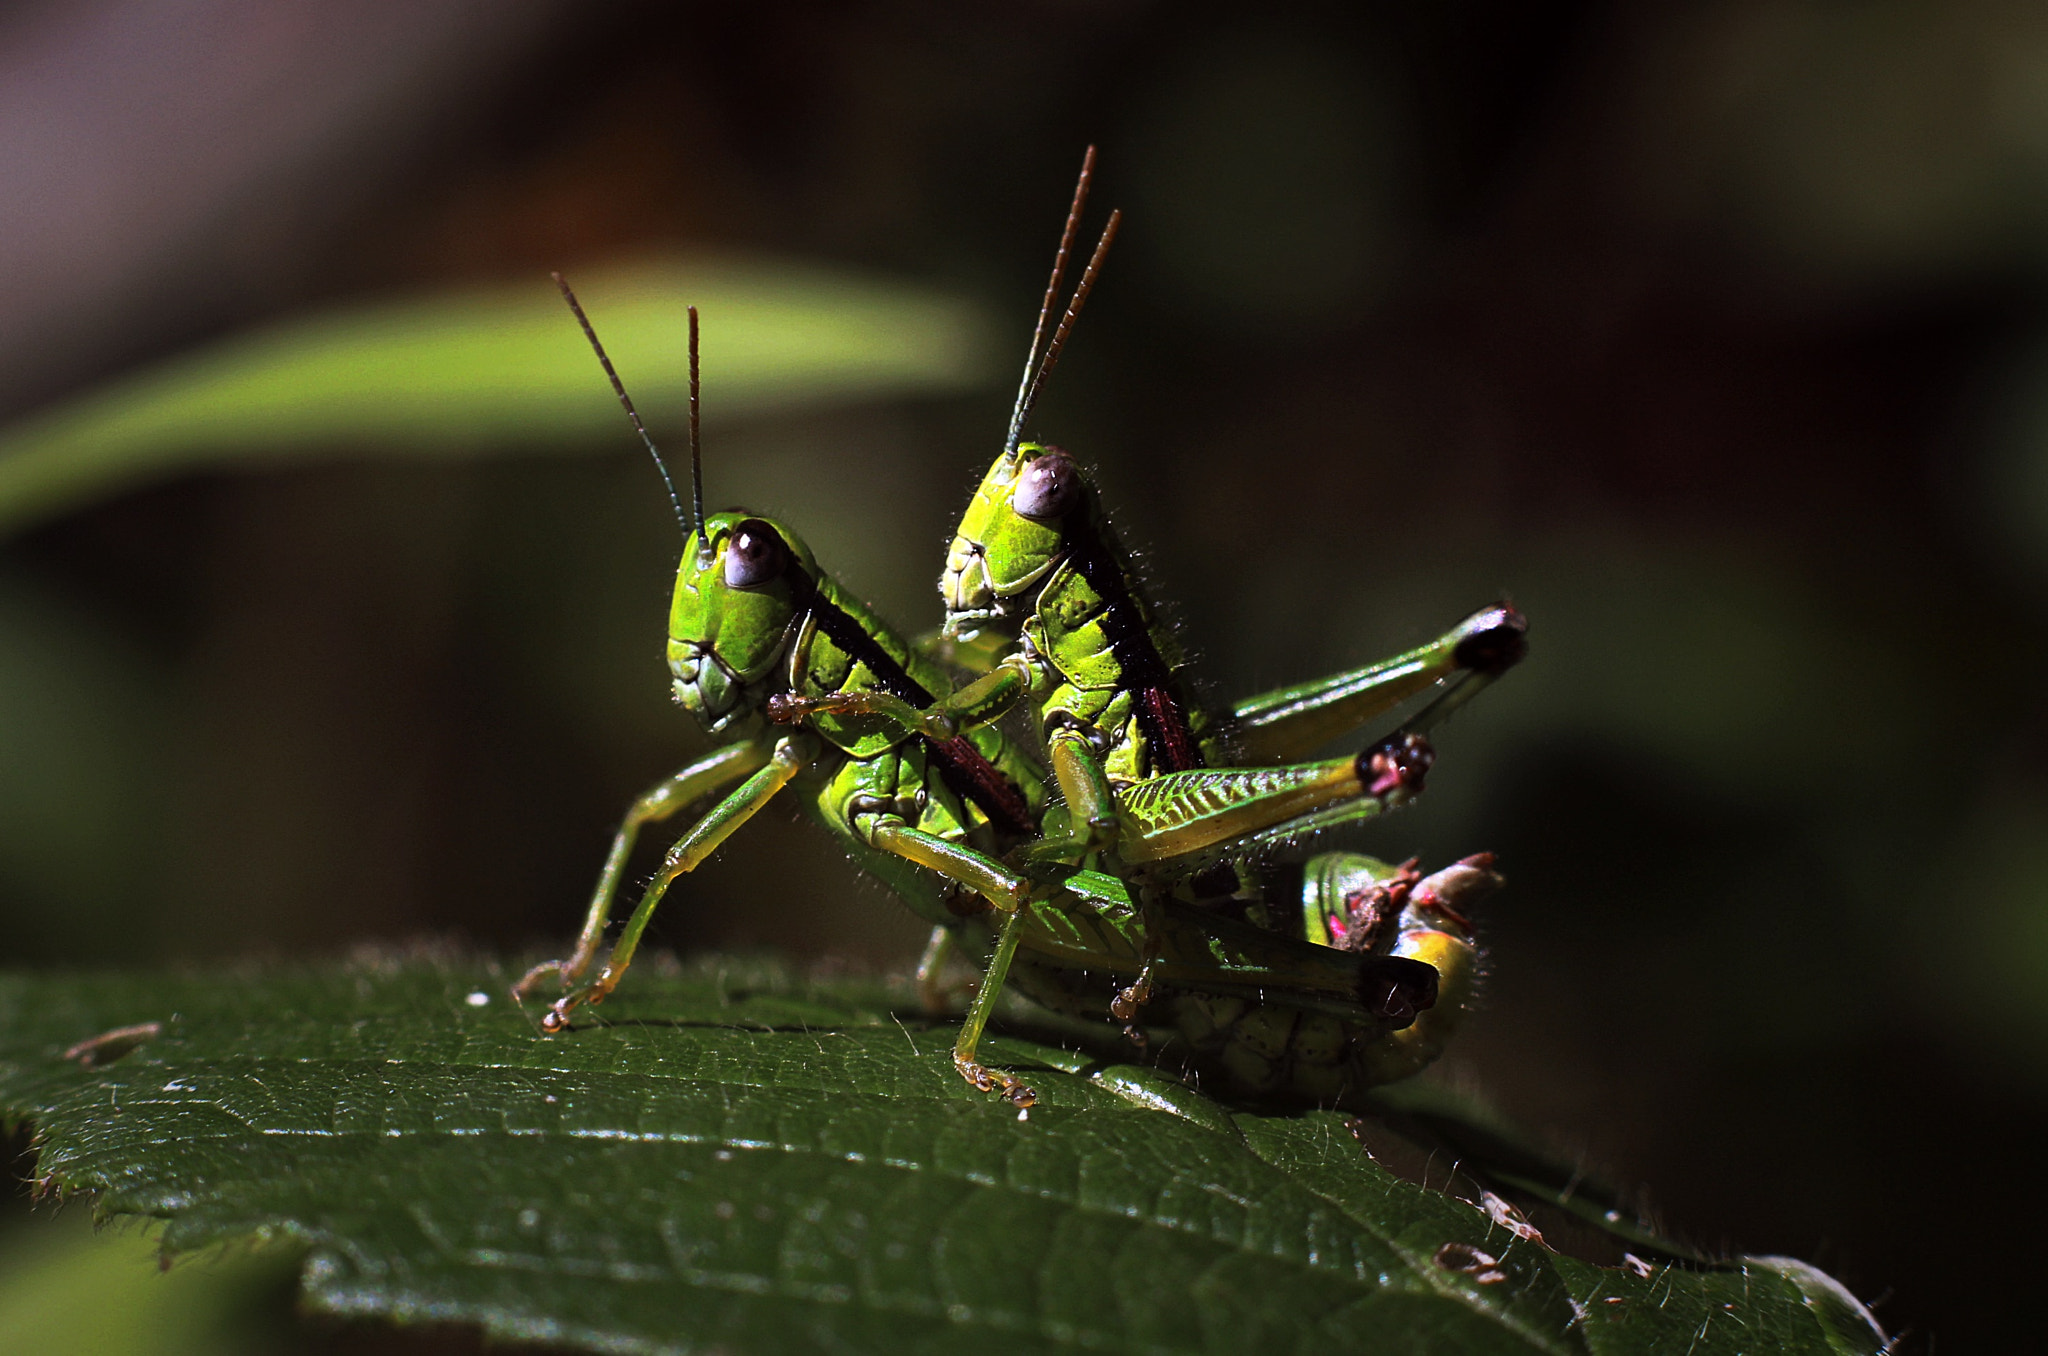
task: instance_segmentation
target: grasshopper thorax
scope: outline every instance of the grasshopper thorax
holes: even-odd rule
[[[1013,453],[999,456],[977,489],[956,533],[940,585],[946,608],[945,634],[961,640],[991,628],[1014,636],[1030,608],[1029,594],[1067,555],[1073,527],[1085,522],[1095,503],[1094,489],[1073,457],[1057,447],[1026,442]]]
[[[789,528],[741,508],[708,515],[686,546],[678,569],[669,622],[667,651],[675,697],[709,731],[718,732],[739,718],[759,712],[769,695],[786,684],[783,660],[816,592],[817,565],[807,545]]]

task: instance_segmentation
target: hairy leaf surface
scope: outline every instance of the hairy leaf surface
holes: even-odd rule
[[[1605,1268],[1552,1251],[1462,1200],[1405,1182],[1370,1158],[1342,1115],[1234,1112],[1159,1074],[1010,1040],[993,1043],[998,1058],[1026,1070],[1041,1099],[1025,1118],[962,1083],[947,1058],[953,1032],[906,1016],[902,995],[875,981],[797,982],[771,966],[734,962],[663,974],[648,964],[591,1021],[548,1039],[505,998],[508,975],[482,962],[409,959],[338,968],[174,976],[0,978],[0,1113],[37,1126],[39,1176],[50,1189],[98,1191],[102,1212],[160,1217],[172,1252],[250,1236],[302,1244],[309,1302],[338,1312],[477,1322],[494,1333],[604,1351],[976,1353],[1037,1351],[1390,1353],[1877,1352],[1883,1340],[1854,1300],[1824,1275],[1783,1258]],[[67,1059],[66,1051],[101,1032],[144,1028]]]

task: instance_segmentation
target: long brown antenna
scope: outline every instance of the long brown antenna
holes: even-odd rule
[[[692,304],[687,307],[688,325],[689,405],[688,422],[693,498],[692,505],[699,534],[699,560],[709,559],[709,536],[704,527],[705,517],[703,503],[699,406],[700,371],[699,350],[699,318],[697,308]]]
[[[1014,454],[1029,407],[1028,394],[1034,386],[1041,345],[1056,304],[1057,296],[1090,188],[1097,149],[1091,144],[1086,150],[1059,247],[1041,306],[1020,384],[1004,449],[1006,458]]]
[[[1046,380],[1056,365],[1071,330],[1094,285],[1101,266],[1120,225],[1121,211],[1113,211],[1071,299],[1014,421],[1016,430],[1011,447],[1014,451],[1014,441],[1035,403]]]
[[[630,421],[648,450],[667,488],[675,514],[686,536],[691,533],[691,523],[686,519],[673,481],[662,457],[647,431],[614,366],[573,291],[560,272],[552,272],[552,277],[579,324],[597,357]],[[691,437],[693,464],[696,453],[694,308],[692,314],[692,405]],[[700,500],[698,506],[699,522],[702,517]]]

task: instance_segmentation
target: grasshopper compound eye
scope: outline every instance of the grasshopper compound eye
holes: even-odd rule
[[[738,589],[751,589],[770,583],[782,574],[788,560],[787,548],[774,529],[760,520],[750,519],[740,523],[732,532],[725,557],[724,576],[727,586]]]
[[[1081,474],[1072,459],[1063,452],[1053,449],[1033,460],[1022,472],[1012,502],[1016,511],[1026,517],[1039,520],[1054,520],[1064,516],[1078,502],[1081,491]]]

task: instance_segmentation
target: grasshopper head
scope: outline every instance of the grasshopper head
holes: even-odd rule
[[[1065,554],[1068,543],[1067,525],[1089,509],[1094,494],[1084,472],[1068,454],[1057,447],[1023,442],[1014,455],[1000,455],[975,492],[949,552],[940,587],[947,611],[944,634],[960,639],[991,625],[1014,628],[1024,607],[1022,595],[1044,579]]]
[[[710,514],[685,549],[673,594],[667,651],[675,696],[710,732],[721,731],[736,718],[755,713],[780,686],[773,679],[813,595],[817,566],[806,545],[790,529],[743,509]]]

